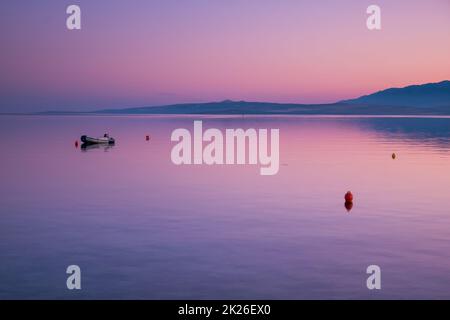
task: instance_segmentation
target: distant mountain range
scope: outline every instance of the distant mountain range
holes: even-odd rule
[[[379,105],[402,106],[425,107],[435,107],[450,106],[450,81],[443,81],[438,83],[432,83],[420,85],[413,85],[402,88],[392,88],[381,91],[355,99],[342,101],[342,103],[351,104],[362,104]]]
[[[408,86],[403,88],[391,88],[354,99],[342,101],[330,104],[295,104],[239,101],[226,100],[219,102],[179,104],[160,106],[133,108],[100,110],[88,114],[210,114],[219,114],[232,115],[239,114],[296,115],[302,114],[307,115],[450,115],[450,81],[446,80],[442,82]],[[78,112],[46,112],[46,114],[73,114]]]

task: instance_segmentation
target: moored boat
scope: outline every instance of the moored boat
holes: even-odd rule
[[[113,144],[115,143],[115,139],[111,137],[110,138],[108,134],[104,134],[104,136],[99,138],[95,138],[91,137],[85,135],[81,136],[80,140],[85,144]]]

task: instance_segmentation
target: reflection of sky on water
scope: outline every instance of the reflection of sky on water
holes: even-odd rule
[[[375,119],[255,117],[40,117],[0,117],[1,150],[0,185],[1,222],[0,227],[0,298],[7,298],[234,298],[448,298],[450,236],[448,232],[449,224],[450,157],[447,149],[449,119]],[[174,166],[170,160],[170,133],[176,128],[192,128],[194,119],[203,119],[204,128],[280,128],[280,172],[274,176],[259,176],[259,166]],[[73,145],[82,133],[100,137],[105,132],[116,138],[117,144],[105,153],[102,146],[84,153]],[[65,267],[73,263],[81,265],[83,276],[83,291],[71,296],[65,288]],[[375,294],[365,288],[365,267],[375,263],[381,266],[383,274],[383,290]],[[344,202],[344,193],[352,190],[354,202],[350,212]]]

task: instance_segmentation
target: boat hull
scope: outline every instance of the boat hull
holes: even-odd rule
[[[82,136],[81,137],[81,141],[85,144],[89,145],[90,144],[110,144],[110,145],[115,143],[115,141],[114,139],[109,137],[95,138],[84,135]]]

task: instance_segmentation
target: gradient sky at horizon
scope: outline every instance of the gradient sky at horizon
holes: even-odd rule
[[[120,1],[116,0],[32,1],[17,0],[0,2],[0,112],[23,112],[53,110],[88,110],[158,105],[174,103],[218,101],[226,99],[256,101],[312,103],[326,103],[359,96],[389,87],[399,87],[411,84],[443,81],[450,78],[450,0],[387,1],[371,0],[316,1],[284,0],[215,1],[201,0]],[[70,31],[66,29],[66,6],[77,3],[82,8],[82,31]],[[366,27],[366,7],[371,4],[378,4],[382,11],[382,31],[369,31]]]

